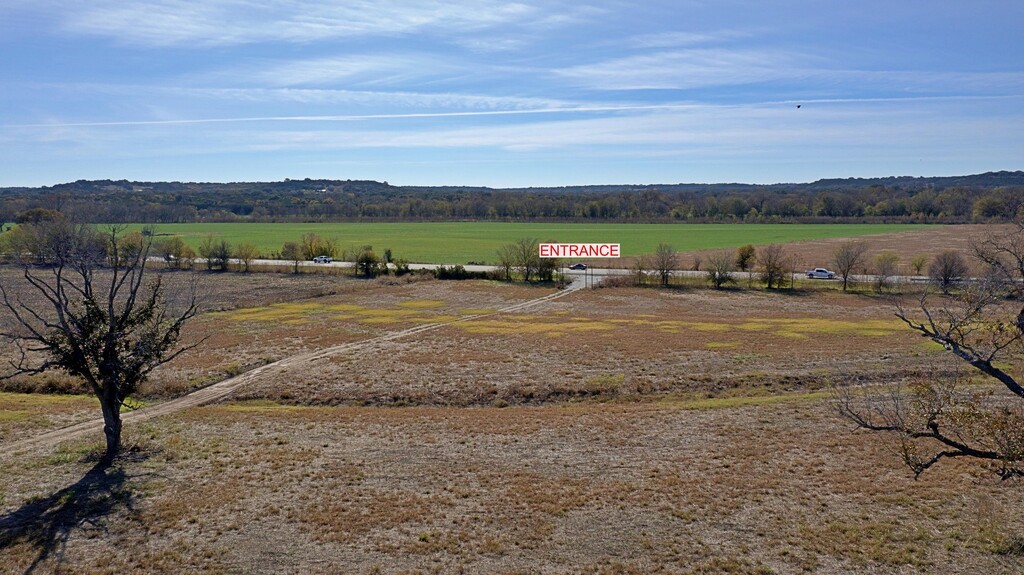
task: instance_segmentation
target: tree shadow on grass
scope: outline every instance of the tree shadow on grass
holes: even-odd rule
[[[78,530],[94,529],[106,533],[104,519],[121,508],[132,510],[135,496],[127,484],[129,477],[121,465],[98,462],[77,482],[42,499],[33,498],[18,509],[0,518],[0,550],[26,544],[39,552],[24,573],[31,574],[49,558],[54,557],[60,562],[69,538]]]

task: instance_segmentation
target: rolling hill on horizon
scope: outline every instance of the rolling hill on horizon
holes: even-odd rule
[[[124,180],[84,180],[37,188],[14,187],[0,188],[0,220],[11,221],[32,208],[72,211],[82,220],[96,222],[179,223],[196,222],[455,221],[753,222],[768,223],[793,222],[955,223],[1009,220],[1024,215],[1024,171],[1004,171],[960,176],[822,179],[807,183],[751,184],[734,183],[620,184],[504,189],[468,186],[398,186],[371,180],[291,179],[275,182],[139,182]]]

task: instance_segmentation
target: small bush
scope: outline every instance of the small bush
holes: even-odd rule
[[[49,372],[33,376],[20,376],[0,381],[0,391],[19,393],[72,394],[72,395],[89,394],[93,392],[84,380],[58,372]]]
[[[461,265],[455,265],[450,267],[446,266],[441,266],[435,269],[435,277],[440,280],[456,280],[479,279],[489,279],[488,272],[474,272],[468,271]]]
[[[607,288],[612,288],[635,287],[636,285],[635,277],[631,275],[617,275],[607,277],[596,285],[596,287]]]

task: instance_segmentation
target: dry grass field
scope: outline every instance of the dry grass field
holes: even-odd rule
[[[744,395],[820,389],[837,377],[854,377],[865,383],[885,381],[916,373],[934,360],[935,349],[898,324],[887,299],[827,292],[786,295],[759,292],[698,290],[667,292],[648,289],[602,289],[573,294],[541,309],[492,316],[456,323],[412,339],[396,341],[369,351],[311,365],[283,381],[265,381],[241,391],[237,399],[266,399],[304,404],[480,406],[541,403],[582,398],[623,399],[679,394],[687,397],[736,393]],[[454,288],[439,281],[398,288],[402,302],[378,296],[373,302],[356,299],[323,298],[316,303],[289,304],[221,313],[215,319],[239,332],[244,341],[269,339],[286,322],[296,334],[310,330],[322,337],[370,328],[398,329],[414,322],[442,321],[501,307],[492,298],[503,291],[502,285]]]
[[[229,401],[127,426],[127,455],[105,473],[90,472],[101,437],[73,441],[47,452],[0,459],[0,572],[7,573],[734,573],[1022,573],[1024,506],[1020,481],[1002,481],[980,465],[953,460],[914,480],[883,435],[859,432],[835,414],[827,387],[833,380],[885,385],[944,364],[945,354],[899,325],[886,299],[824,290],[772,295],[761,291],[606,289],[576,292],[538,308],[487,316],[505,306],[547,295],[553,290],[483,282],[424,282],[390,285],[331,278],[231,274],[208,285],[207,310],[189,328],[186,338],[209,337],[196,351],[161,368],[143,399],[151,402],[296,353],[368,338],[413,326],[450,322],[442,327],[276,373],[238,391]],[[95,401],[84,397],[0,393],[0,450],[19,437],[96,416]]]
[[[950,250],[960,252],[966,257],[970,256],[972,241],[984,238],[995,231],[1008,230],[1009,226],[993,225],[936,225],[913,231],[886,233],[862,236],[853,240],[866,245],[865,263],[869,271],[876,256],[885,251],[892,251],[900,256],[899,271],[900,275],[912,275],[911,262],[915,256],[925,256],[929,261],[940,253]],[[831,267],[834,252],[838,246],[852,240],[849,238],[829,238],[825,239],[803,241],[786,244],[786,252],[792,256],[797,270],[819,267]],[[682,265],[692,267],[695,257],[705,259],[715,250],[704,250],[682,255]]]

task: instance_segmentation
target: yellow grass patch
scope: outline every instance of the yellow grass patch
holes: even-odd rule
[[[857,335],[871,337],[889,336],[899,331],[901,327],[897,322],[882,320],[846,321],[812,318],[770,319],[755,319],[737,324],[722,322],[702,322],[671,320],[637,319],[618,319],[598,320],[585,317],[568,317],[554,314],[547,316],[525,314],[521,315],[508,315],[465,322],[457,326],[468,333],[502,335],[539,334],[555,337],[571,333],[598,332],[610,332],[621,326],[642,326],[665,333],[684,333],[688,331],[704,333],[750,332],[765,332],[783,338],[805,339],[817,335]],[[453,316],[426,316],[402,315],[407,310],[365,310],[357,315],[369,317],[360,321],[367,323],[386,323],[386,318],[396,321],[427,322],[445,322],[457,318]],[[737,347],[737,342],[713,342],[706,345],[710,349]]]
[[[73,408],[86,408],[98,405],[98,400],[91,396],[85,395],[26,394],[20,393],[0,392],[0,409],[9,410],[19,410],[60,407]]]
[[[10,410],[0,410],[0,423],[25,420],[32,416],[32,413],[28,411],[18,410],[8,411]]]
[[[705,344],[707,348],[712,350],[717,349],[725,349],[738,347],[740,344],[737,342],[709,342]]]
[[[438,300],[410,300],[399,303],[399,307],[410,309],[436,309],[444,306],[445,302]]]
[[[305,321],[307,315],[324,311],[324,306],[315,303],[306,302],[302,303],[281,303],[268,306],[252,308],[245,308],[212,314],[213,316],[235,321],[282,322]]]
[[[872,337],[882,337],[891,335],[900,329],[900,325],[893,321],[881,320],[867,320],[855,322],[816,318],[800,318],[796,319],[758,319],[735,326],[744,331],[767,331],[779,336],[802,339],[815,335],[858,335]]]
[[[301,408],[299,406],[283,404],[269,400],[250,400],[239,402],[226,404],[218,407],[229,412],[258,412],[271,411],[275,412],[286,411],[295,411]]]
[[[546,335],[552,337],[557,337],[565,334],[613,330],[615,326],[609,322],[597,321],[581,318],[549,322],[540,320],[537,316],[510,316],[498,319],[475,320],[457,324],[464,331],[476,334],[488,334],[505,335],[528,334]]]
[[[733,326],[723,323],[701,322],[697,322],[674,320],[659,320],[655,321],[643,319],[613,319],[607,321],[618,324],[644,326],[649,326],[660,331],[668,333],[679,333],[686,330],[702,332],[724,332],[733,329]]]
[[[730,325],[721,323],[701,322],[678,322],[683,324],[687,327],[696,331],[703,332],[724,332],[729,331],[733,328]]]
[[[932,353],[937,352],[941,352],[945,351],[945,347],[941,344],[932,340],[928,340],[921,343],[920,346],[924,351]]]
[[[324,306],[320,309],[331,312],[357,312],[366,309],[365,307],[357,305],[351,304],[333,304],[331,305]]]
[[[374,308],[351,304],[341,304],[323,305],[309,302],[297,303],[283,303],[257,308],[246,308],[213,314],[232,321],[247,322],[251,321],[277,323],[289,325],[301,325],[309,323],[311,319],[318,316],[337,321],[355,321],[367,324],[383,324],[403,322],[428,323],[450,321],[458,316],[424,314],[420,310],[442,307],[445,303],[437,300],[413,300],[400,303],[398,308]]]

